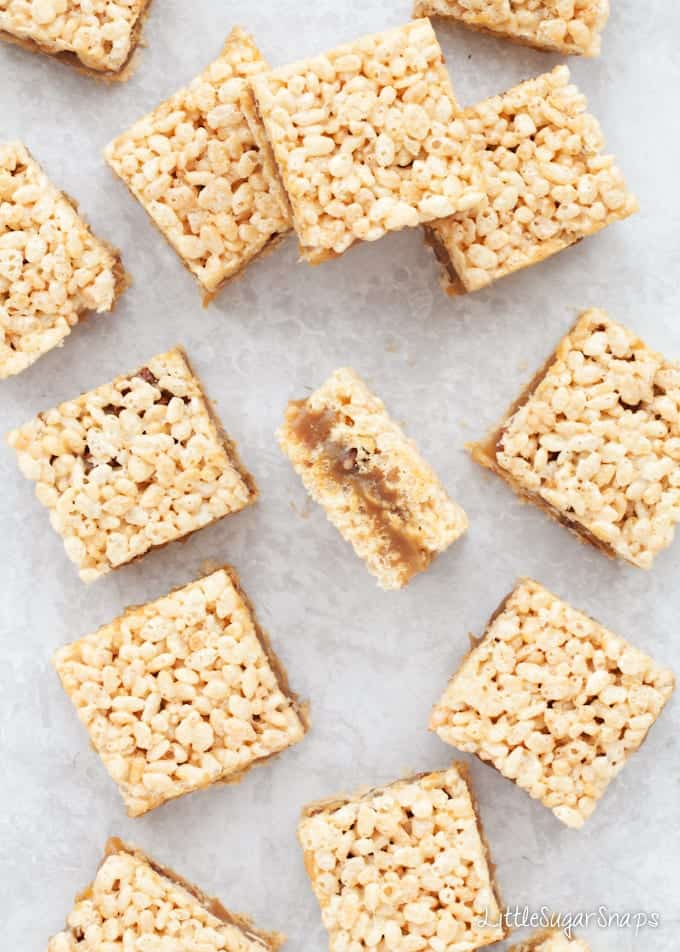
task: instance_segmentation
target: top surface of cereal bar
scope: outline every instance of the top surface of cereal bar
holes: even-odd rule
[[[436,36],[428,20],[418,20],[405,26],[359,40],[312,59],[253,77],[253,88],[291,205],[296,229],[305,257],[314,262],[344,252],[356,239],[375,240],[391,230],[412,226],[479,204],[483,196],[478,187],[467,138]]]
[[[238,27],[232,31],[220,56],[198,77],[106,147],[106,160],[131,190],[207,293],[211,294],[277,237],[291,229],[286,200],[267,148],[261,147],[246,117],[249,79],[267,67],[251,37]],[[255,122],[252,109],[248,111],[251,123]]]
[[[313,498],[323,506],[330,520],[351,543],[384,588],[400,588],[416,573],[426,568],[437,553],[442,551],[467,529],[467,519],[461,508],[451,501],[434,471],[423,459],[414,443],[406,438],[398,425],[389,417],[381,400],[374,396],[354,371],[345,368],[337,371],[305,401],[293,401],[288,408],[284,425],[279,433],[279,441]]]
[[[86,311],[110,311],[124,281],[118,256],[104,243],[95,238],[71,201],[52,184],[21,142],[0,145],[0,379],[19,373],[52,348],[59,345]]]
[[[536,263],[637,210],[637,204],[612,156],[603,155],[604,141],[598,121],[587,112],[587,100],[570,81],[569,68],[559,65],[551,72],[525,82],[502,94],[488,99],[465,111],[465,119],[485,182],[486,200],[479,209],[456,215],[427,227],[441,246],[441,253],[449,256],[454,273],[449,277],[454,291],[475,291],[499,278]]]
[[[468,753],[475,753],[551,809],[568,827],[579,828],[592,813],[609,784],[644,739],[674,690],[673,672],[657,665],[651,658],[531,580],[522,580],[495,614],[480,644],[470,652],[433,710],[430,726],[443,740]]]
[[[119,72],[127,63],[136,42],[140,19],[151,0],[124,0],[115,4],[105,0],[0,0],[0,31],[33,44],[44,52],[73,54],[86,68],[98,72]]]
[[[182,352],[177,349],[151,359],[145,367],[44,413],[7,436],[25,476],[37,483],[36,496],[49,509],[52,526],[62,536],[68,557],[77,565],[82,579],[88,582],[140,556],[153,547],[173,541],[253,502],[258,494],[250,477],[242,470],[234,450],[214,420],[203,393]]]
[[[66,930],[51,938],[47,952],[83,952],[106,947],[117,948],[121,944],[123,923],[126,949],[176,949],[179,935],[183,952],[272,952],[280,943],[280,936],[256,932],[244,918],[230,915],[218,902],[204,897],[199,891],[146,857],[142,853],[115,840],[111,840],[93,883],[77,901],[68,917]]]
[[[330,934],[330,952],[339,952],[351,943],[358,949],[375,947],[382,935],[385,949],[429,947],[428,938],[437,936],[443,947],[468,952],[504,938],[499,904],[478,819],[462,765],[453,765],[449,770],[406,780],[352,799],[311,805],[306,809],[297,832],[305,854],[305,864],[322,911],[323,922]]]
[[[590,952],[589,946],[582,940],[575,938],[569,938],[564,932],[557,930],[545,930],[514,946],[508,952]]]
[[[174,798],[228,778],[235,779],[253,766],[301,740],[306,728],[283,674],[232,571],[221,569],[158,600],[128,612],[110,624],[57,652],[54,663],[64,686],[107,769],[118,785],[131,816],[138,816]]]
[[[552,510],[582,528],[613,553],[642,568],[650,568],[655,556],[672,542],[675,526],[680,520],[680,363],[667,361],[626,328],[610,319],[603,311],[592,310],[584,314],[560,346],[538,383],[504,424],[496,440],[495,459],[502,472],[507,473],[514,484],[544,500]]]
[[[601,33],[609,16],[609,0],[415,0],[414,16],[438,15],[457,19],[471,27],[503,34],[512,39],[552,51],[590,56],[598,55],[601,47]]]

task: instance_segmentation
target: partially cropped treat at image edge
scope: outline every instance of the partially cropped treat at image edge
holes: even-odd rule
[[[667,360],[600,309],[586,311],[511,408],[498,428],[485,440],[469,447],[474,460],[497,473],[523,498],[536,504],[582,539],[610,556],[617,556],[638,567],[650,569],[656,556],[672,543],[680,514],[680,362]]]
[[[87,583],[145,554],[150,549],[181,538],[254,502],[258,496],[254,480],[241,464],[234,444],[224,433],[182,351],[178,348],[152,358],[140,369],[45,412],[8,435],[8,443],[15,449],[22,474],[34,482],[37,499],[49,510],[51,524],[63,540],[66,553],[78,569],[81,579]]]
[[[104,856],[92,884],[78,896],[68,917],[65,930],[50,938],[46,952],[93,952],[100,949],[126,948],[144,950],[181,949],[185,952],[275,952],[286,940],[280,933],[268,933],[256,929],[247,917],[229,912],[218,899],[206,896],[201,890],[135,848],[113,837],[106,844]]]
[[[590,948],[583,940],[573,937],[569,937],[563,932],[556,929],[547,929],[535,934],[522,942],[511,947],[508,952],[591,952]]]
[[[138,45],[145,15],[152,0],[125,0],[121,3],[112,3],[107,0],[91,0],[75,2],[71,0],[0,0],[0,39],[12,42],[32,52],[46,53],[83,68],[92,74],[115,79],[126,79],[130,71],[125,69]]]
[[[302,255],[311,264],[342,254],[357,240],[373,241],[391,231],[413,226],[477,206],[484,198],[469,140],[435,34],[428,20],[419,20],[401,27],[354,41],[317,57],[252,77],[253,90],[290,204]]]
[[[237,781],[252,767],[266,761],[303,738],[307,728],[306,714],[290,689],[286,675],[257,619],[234,570],[226,566],[147,605],[131,609],[108,625],[57,652],[54,661],[60,679],[105,766],[118,785],[130,816],[139,816],[171,799],[216,783]]]
[[[415,0],[413,16],[432,16],[453,19],[471,28],[500,35],[514,41],[559,53],[597,56],[601,50],[601,35],[609,16],[609,0]]]
[[[566,825],[578,830],[591,815],[611,782],[641,745],[676,687],[673,673],[627,642],[530,579],[523,579],[496,610],[481,641],[470,651],[432,712],[429,726],[440,738],[463,752],[476,754],[547,807]]]
[[[493,867],[464,764],[455,763],[446,771],[416,776],[351,798],[340,797],[307,806],[297,829],[308,874],[320,906],[323,923],[329,934],[330,952],[342,952],[347,949],[453,949],[469,952],[503,939],[506,934]]]
[[[206,302],[253,259],[276,246],[291,228],[288,206],[261,125],[255,114],[247,81],[267,67],[250,35],[235,27],[219,56],[203,73],[112,142],[106,149],[106,159],[140,203],[203,289]]]
[[[118,252],[94,236],[72,200],[53,185],[22,143],[16,141],[0,145],[0,380],[19,373],[53,348],[61,346],[73,328],[87,313],[111,311],[128,283]]]
[[[388,415],[383,402],[376,398],[352,369],[344,368],[337,371],[316,391],[305,400],[296,400],[289,403],[278,437],[282,450],[290,460],[312,498],[323,507],[329,520],[351,545],[384,590],[401,588],[466,531],[468,523],[464,511],[451,500],[431,467],[424,461],[415,445]]]
[[[444,290],[453,295],[476,291],[505,276],[539,262],[635,212],[639,207],[612,155],[603,154],[604,140],[598,121],[587,112],[587,100],[571,82],[568,67],[559,65],[551,72],[525,82],[466,110],[464,118],[485,187],[486,199],[479,207],[425,226],[425,235],[440,264]]]

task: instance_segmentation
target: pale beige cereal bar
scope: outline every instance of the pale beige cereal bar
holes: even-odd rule
[[[486,188],[486,201],[477,209],[460,213],[425,228],[426,237],[441,264],[443,289],[453,295],[476,291],[505,276],[539,262],[612,224],[629,216],[639,208],[612,156],[603,154],[604,140],[598,121],[587,112],[587,100],[571,82],[568,67],[559,65],[551,72],[525,82],[466,111],[465,118]]]
[[[580,537],[612,557],[617,556],[640,568],[650,569],[655,557],[673,541],[676,524],[680,521],[680,362],[671,362],[649,348],[637,336],[599,310],[586,311],[506,415],[498,428],[486,440],[469,447],[474,460],[500,475],[523,499],[533,502]]]
[[[253,76],[252,87],[292,209],[294,224],[305,259],[314,264],[345,252],[356,240],[377,240],[387,232],[426,222],[478,205],[483,197],[470,144],[436,37],[429,21],[422,19],[399,28],[363,38],[306,61]]]
[[[291,222],[286,199],[268,149],[262,146],[263,135],[250,104],[249,79],[267,67],[250,35],[235,27],[226,42],[221,54],[202,74],[111,143],[106,150],[106,160],[137,199],[198,282],[208,300],[255,257],[275,247],[291,229]],[[247,114],[256,131],[251,131]]]
[[[415,445],[388,415],[383,403],[373,395],[353,370],[346,368],[337,371],[306,400],[290,401],[278,437],[281,448],[292,463],[312,498],[323,507],[328,518],[355,550],[384,590],[401,588],[466,531],[468,523],[464,511],[450,499],[432,468],[424,461]]]
[[[207,896],[199,889],[137,849],[112,837],[106,844],[104,856],[92,884],[77,897],[68,918],[65,930],[51,937],[46,952],[89,952],[118,949],[159,950],[181,950],[185,952],[275,952],[285,941],[284,935],[257,930],[247,917],[231,913],[216,899]]]
[[[531,580],[523,578],[495,612],[482,639],[467,656],[432,712],[429,726],[443,740],[464,752],[478,755],[555,813],[556,818],[576,830],[590,817],[607,788],[641,744],[674,690],[675,680],[672,672]]]
[[[494,871],[464,763],[455,763],[446,771],[416,776],[367,793],[310,804],[304,811],[297,831],[311,885],[320,904],[322,919],[328,932],[330,952],[379,948],[386,950],[454,949],[469,952],[502,939],[506,934]]]
[[[548,929],[535,934],[528,939],[512,947],[508,952],[590,952],[590,948],[583,940],[567,936],[564,932],[554,929]]]
[[[95,75],[115,79],[126,79],[130,73],[126,69],[139,42],[143,22],[151,0],[117,0],[116,4],[107,0],[0,0],[0,38],[20,46],[32,52],[46,53]]]
[[[75,325],[89,312],[103,313],[111,311],[128,282],[118,252],[94,236],[72,200],[53,185],[22,143],[15,141],[0,145],[0,380],[19,373],[53,348],[61,346]]]
[[[43,413],[8,435],[8,443],[16,450],[20,469],[27,478],[35,482],[37,499],[49,510],[51,524],[63,539],[67,555],[77,567],[82,581],[90,582],[146,553],[150,549],[181,538],[256,501],[257,492],[253,479],[240,462],[234,445],[222,431],[183,352],[178,348],[153,358],[140,369]]]
[[[601,35],[609,16],[609,0],[415,0],[414,16],[437,16],[456,20],[470,28],[500,35],[511,40],[550,51],[596,57],[601,51]]]
[[[271,758],[302,739],[307,729],[306,715],[289,688],[286,675],[261,628],[232,568],[224,567],[149,604],[131,609],[108,625],[57,652],[53,661],[63,685],[107,770],[118,786],[130,816],[139,816],[169,800],[216,783],[238,781],[250,768]]]

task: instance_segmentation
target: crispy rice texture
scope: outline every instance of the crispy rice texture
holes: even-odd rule
[[[589,946],[582,940],[575,938],[569,938],[562,932],[558,930],[544,930],[534,935],[528,939],[512,947],[508,952],[590,952]]]
[[[584,313],[493,434],[487,440],[469,447],[474,459],[499,474],[522,497],[535,503],[590,544],[646,570],[652,567],[654,558],[671,544],[680,515],[680,362],[668,361],[645,345],[637,336],[595,308]]]
[[[107,161],[137,199],[198,282],[208,300],[255,257],[273,248],[289,232],[291,225],[287,201],[252,103],[248,80],[267,67],[251,37],[239,28],[233,29],[219,57],[201,75],[112,142],[105,151]]]
[[[368,793],[312,804],[304,810],[298,831],[306,866],[329,935],[331,952],[348,949],[422,950],[443,947],[468,952],[502,939],[506,933],[501,923],[501,902],[494,880],[494,872],[464,765],[454,763],[447,771],[414,777]]]
[[[46,412],[8,435],[8,443],[15,449],[22,474],[36,483],[36,496],[49,511],[51,524],[63,539],[67,555],[77,567],[82,581],[89,582],[145,554],[148,550],[183,537],[254,502],[258,494],[253,480],[240,462],[234,446],[215,419],[199,383],[180,348],[150,359],[142,368]]]
[[[473,154],[434,31],[428,20],[419,20],[402,27],[355,41],[312,59],[253,76],[252,84],[257,103],[289,199],[303,257],[313,264],[343,253],[357,240],[377,240],[389,231],[419,224],[477,206],[483,199]]]
[[[73,201],[53,186],[22,142],[0,143],[0,380],[19,373],[53,348],[61,346],[75,325],[89,312],[110,312],[128,282],[118,253],[94,236]]]
[[[435,473],[423,459],[415,446],[388,415],[382,402],[372,394],[352,369],[339,369],[307,400],[290,402],[278,437],[282,450],[291,461],[309,493],[324,509],[328,518],[355,550],[384,589],[400,589],[417,573],[426,569],[437,554],[443,551],[466,531],[468,523],[464,511],[450,500]]]
[[[609,16],[609,0],[416,0],[413,16],[437,16],[456,20],[471,28],[504,36],[511,40],[555,52],[597,57],[601,49],[601,35]]]
[[[77,899],[67,921],[67,928],[50,939],[47,952],[88,952],[105,948],[109,952],[121,952],[128,949],[160,950],[181,948],[183,952],[276,952],[286,939],[278,933],[266,933],[255,929],[246,917],[230,913],[218,900],[210,898],[169,869],[161,866],[134,847],[113,838],[106,843],[105,854],[94,881]]]
[[[604,140],[598,121],[587,112],[587,100],[570,81],[569,68],[559,65],[551,72],[525,82],[466,111],[464,117],[487,193],[481,206],[426,226],[425,235],[442,265],[442,283],[448,294],[474,292],[505,276],[539,262],[638,210],[637,204],[612,156],[603,154]]]
[[[611,782],[642,743],[674,690],[675,682],[672,672],[531,580],[521,580],[494,615],[481,642],[474,647],[452,679],[432,713],[429,726],[443,740],[464,752],[477,754],[553,811],[557,818],[574,830],[583,826]]]
[[[289,688],[287,677],[260,628],[233,569],[224,567],[156,601],[128,611],[112,623],[57,652],[54,664],[64,687],[107,770],[118,785],[130,816],[138,816],[167,801],[217,782],[231,782],[241,778],[247,770],[303,739],[307,719]]]
[[[120,0],[115,4],[102,0],[0,0],[0,39],[16,44],[32,52],[48,54],[97,77],[122,81],[129,78],[132,57],[140,41],[142,28],[151,0]]]

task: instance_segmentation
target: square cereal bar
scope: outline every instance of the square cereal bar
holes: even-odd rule
[[[59,677],[107,770],[118,785],[130,816],[138,816],[170,800],[214,783],[239,780],[246,771],[301,740],[307,730],[306,717],[289,689],[286,674],[273,652],[232,569],[224,567],[147,605],[133,608],[108,625],[57,652],[54,661]]]
[[[21,142],[0,143],[0,380],[19,373],[51,349],[60,345],[85,313],[111,311],[127,283],[119,254],[94,236],[78,212],[76,204],[53,185]]]
[[[442,284],[450,295],[475,291],[506,275],[539,262],[638,210],[637,204],[612,156],[603,155],[604,141],[598,121],[586,112],[587,100],[570,81],[569,68],[559,65],[552,72],[526,82],[465,111],[465,118],[486,185],[487,198],[480,208],[463,212],[426,227],[425,233],[442,267]]]
[[[374,241],[389,231],[426,222],[478,205],[483,200],[468,138],[434,31],[428,20],[422,20],[341,46],[325,55],[253,77],[252,86],[292,208],[294,224],[304,257],[313,264],[342,253],[358,239]]]
[[[586,541],[612,556],[618,556],[635,565],[649,570],[656,555],[672,543],[676,523],[680,520],[680,362],[669,362],[646,346],[638,337],[597,309],[585,312],[542,369],[509,410],[499,427],[486,441],[469,447],[475,460],[500,475],[522,498],[534,503]]]
[[[582,940],[567,936],[563,931],[548,929],[535,934],[528,939],[512,947],[508,952],[590,952],[589,946]]]
[[[21,46],[33,52],[46,53],[78,66],[95,75],[121,79],[129,78],[125,70],[139,42],[144,17],[151,0],[122,0],[114,4],[106,0],[0,0],[0,38]]]
[[[352,369],[339,369],[307,399],[289,402],[283,426],[277,434],[282,450],[291,461],[309,493],[324,509],[328,518],[355,550],[384,589],[400,589],[417,573],[426,569],[437,554],[443,551],[466,531],[468,523],[464,511],[450,500],[435,473],[420,455],[415,445],[389,417],[383,403],[373,395]]]
[[[464,764],[454,763],[447,771],[417,776],[361,795],[313,804],[305,808],[298,830],[306,866],[330,940],[330,952],[376,948],[388,950],[454,949],[468,952],[502,939],[506,934],[491,861]]]
[[[609,16],[609,0],[415,0],[414,16],[439,16],[456,20],[474,29],[495,33],[515,41],[551,51],[597,57],[601,48],[601,35]]]
[[[106,150],[106,160],[138,200],[199,283],[208,300],[256,256],[274,247],[291,228],[287,203],[261,129],[257,129],[247,80],[267,67],[251,37],[240,28],[233,29],[219,57],[202,74],[111,143]],[[256,132],[251,131],[246,112]]]
[[[96,950],[133,949],[146,952],[153,950],[181,950],[185,952],[275,952],[285,941],[279,933],[267,933],[256,930],[247,918],[228,912],[218,900],[209,897],[172,871],[160,865],[137,849],[113,838],[107,842],[104,856],[93,882],[77,899],[67,921],[66,929],[50,939],[47,952],[92,952]]]
[[[36,497],[49,509],[52,526],[62,536],[68,557],[77,565],[81,579],[87,583],[145,554],[149,549],[174,541],[254,502],[258,495],[254,482],[240,462],[234,446],[221,429],[182,350],[176,349],[151,359],[143,368],[44,413],[8,435],[8,443],[16,450],[22,474],[36,483]]]
[[[521,581],[494,614],[481,641],[471,650],[433,710],[429,726],[446,742],[467,753],[475,753],[548,807],[567,826],[579,829],[593,812],[611,781],[640,746],[674,690],[674,675],[637,649],[528,578]]]

